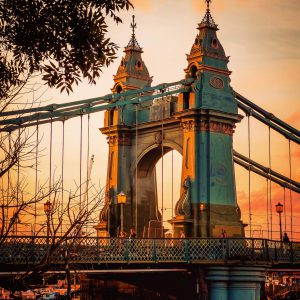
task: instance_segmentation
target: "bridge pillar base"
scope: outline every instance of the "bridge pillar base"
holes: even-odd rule
[[[252,267],[209,267],[206,272],[206,279],[208,283],[209,291],[209,300],[240,300],[242,296],[244,300],[260,300],[260,288],[261,284],[265,279],[265,272],[264,268]]]

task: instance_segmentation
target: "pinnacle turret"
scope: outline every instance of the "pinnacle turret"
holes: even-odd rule
[[[135,33],[135,29],[137,26],[136,22],[135,21],[135,17],[133,14],[132,19],[131,27],[132,29],[132,33],[131,38],[128,44],[125,48],[125,50],[133,50],[142,52],[142,49],[138,43],[136,39]]]
[[[133,15],[131,24],[132,32],[130,40],[128,44],[124,49],[125,55],[122,59],[116,75],[114,77],[115,84],[112,90],[114,92],[119,93],[123,91],[135,89],[141,89],[151,85],[152,79],[144,62],[141,55],[143,53],[142,49],[137,41],[136,37],[135,32],[137,25],[135,21],[135,16]]]
[[[205,0],[206,4],[207,2],[207,7],[206,12],[200,24],[199,23],[199,28],[205,26],[217,29],[217,27],[216,23],[215,23],[210,11],[210,6],[211,0]]]
[[[228,57],[226,57],[225,52],[217,36],[218,26],[215,22],[211,14],[210,6],[211,0],[205,0],[207,6],[205,14],[201,22],[198,26],[199,32],[196,37],[193,45],[189,54],[187,55],[188,65],[187,69],[185,71],[188,77],[195,77],[204,70],[217,70],[228,74],[228,70],[227,65],[228,61]]]

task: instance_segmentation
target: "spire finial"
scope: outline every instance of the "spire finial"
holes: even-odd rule
[[[126,48],[132,50],[140,51],[142,50],[137,41],[136,40],[135,34],[135,30],[137,27],[137,25],[135,21],[135,15],[132,16],[132,21],[130,25],[130,26],[132,29],[132,33],[131,38]]]
[[[211,4],[212,0],[205,0],[205,1],[207,5],[207,12],[210,12],[210,2]]]
[[[135,22],[135,15],[133,15],[132,18],[131,29],[132,27],[132,36],[135,36],[135,29],[137,26],[137,24]]]
[[[205,0],[205,2],[207,6],[206,12],[204,18],[203,18],[201,23],[200,22],[200,26],[202,24],[208,26],[215,28],[217,28],[217,26],[214,21],[211,15],[210,10],[210,3],[212,3],[212,0]]]

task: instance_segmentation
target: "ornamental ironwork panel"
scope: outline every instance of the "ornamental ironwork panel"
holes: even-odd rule
[[[58,237],[30,237],[5,237],[0,247],[0,264],[13,265],[36,265],[42,263],[46,263],[56,265],[61,265],[68,261],[69,263],[82,265],[89,264],[132,263],[211,263],[233,261],[247,262],[254,261],[284,263],[300,263],[300,243],[285,242],[260,239],[234,238],[196,238],[174,239],[170,238],[150,239],[107,238],[89,237],[81,237],[77,238],[69,237],[67,241]]]

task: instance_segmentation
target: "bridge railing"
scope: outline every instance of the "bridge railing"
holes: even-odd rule
[[[55,244],[60,238],[55,239],[44,237],[8,237],[0,248],[0,264],[36,264],[43,260],[48,254],[48,250],[52,247],[49,262],[55,264],[64,264],[66,255],[70,263],[185,263],[205,263],[235,261],[247,261],[275,263],[300,263],[300,243],[287,243],[262,239],[234,238],[227,238],[223,239],[215,238],[159,239],[135,239],[113,238],[81,237],[67,241],[61,244]]]

